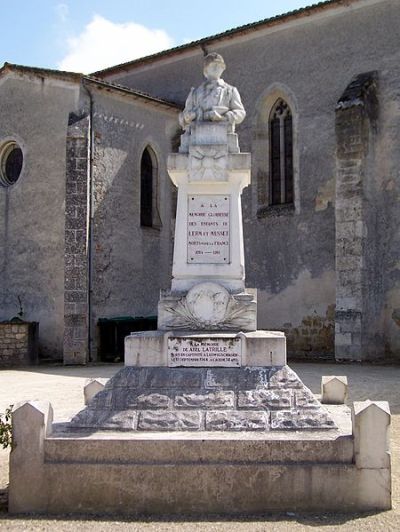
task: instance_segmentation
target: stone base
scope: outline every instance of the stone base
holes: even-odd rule
[[[94,398],[89,401],[88,406],[72,419],[71,428],[113,429],[136,431],[209,431],[224,432],[254,431],[335,430],[336,426],[328,413],[295,373],[287,366],[274,367],[208,368],[127,367],[120,370]]]
[[[225,515],[254,515],[273,511],[320,512],[345,512],[386,510],[391,508],[390,457],[384,464],[360,465],[357,460],[360,447],[358,438],[370,440],[370,434],[364,436],[358,430],[353,437],[350,412],[346,406],[329,406],[329,412],[338,428],[330,431],[252,432],[236,433],[196,432],[174,433],[72,431],[69,424],[52,426],[44,409],[25,402],[15,413],[16,446],[10,458],[9,512],[14,513],[80,514],[149,515],[205,516],[214,514]],[[385,454],[379,446],[375,454],[382,458]]]
[[[259,331],[234,333],[218,332],[161,331],[162,330],[133,333],[125,339],[125,365],[143,367],[176,365],[171,363],[168,353],[169,347],[176,338],[185,341],[198,341],[206,344],[212,341],[225,345],[229,340],[238,339],[240,344],[240,352],[241,366],[282,366],[286,364],[286,339],[284,333],[276,331]],[[206,366],[218,366],[218,362],[211,364],[209,360],[199,365]],[[183,362],[182,366],[191,365]]]

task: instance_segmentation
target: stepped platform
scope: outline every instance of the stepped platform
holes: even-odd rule
[[[268,367],[215,368],[127,367],[121,369],[91,401],[87,407],[72,419],[71,426],[75,428],[112,429],[138,431],[262,431],[297,430],[331,430],[336,428],[334,421],[307,387],[302,382],[295,372],[285,365]]]

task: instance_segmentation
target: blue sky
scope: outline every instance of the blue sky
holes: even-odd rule
[[[0,33],[0,65],[6,61],[26,65],[89,72],[210,35],[244,24],[310,5],[313,0],[282,0],[278,1],[258,0],[215,0],[209,4],[186,0],[23,0],[13,3],[8,0],[0,0],[2,7],[2,29]]]

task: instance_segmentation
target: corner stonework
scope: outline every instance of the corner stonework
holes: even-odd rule
[[[64,296],[64,364],[86,364],[88,357],[88,259],[87,244],[88,226],[87,215],[88,187],[88,158],[89,122],[86,115],[78,116],[71,112],[68,128],[67,139],[66,186],[65,217],[65,259]]]
[[[336,305],[335,328],[335,359],[341,361],[347,360],[360,361],[368,357],[368,350],[372,350],[374,357],[379,356],[379,351],[384,348],[376,343],[376,323],[371,313],[370,292],[368,285],[375,281],[371,276],[368,266],[369,257],[375,255],[374,246],[368,231],[366,216],[368,197],[368,159],[376,123],[378,110],[377,89],[377,72],[368,72],[358,76],[349,84],[336,105],[336,140],[337,144],[335,217],[336,239]]]

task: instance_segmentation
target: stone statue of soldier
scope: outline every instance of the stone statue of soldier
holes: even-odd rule
[[[184,110],[179,117],[179,123],[186,133],[189,133],[192,123],[197,122],[228,122],[229,126],[228,131],[234,134],[235,125],[240,123],[244,120],[246,113],[243,106],[238,90],[221,79],[221,75],[226,67],[223,57],[217,53],[213,52],[204,57],[204,65],[203,72],[206,79],[198,88],[192,88],[187,98]]]

